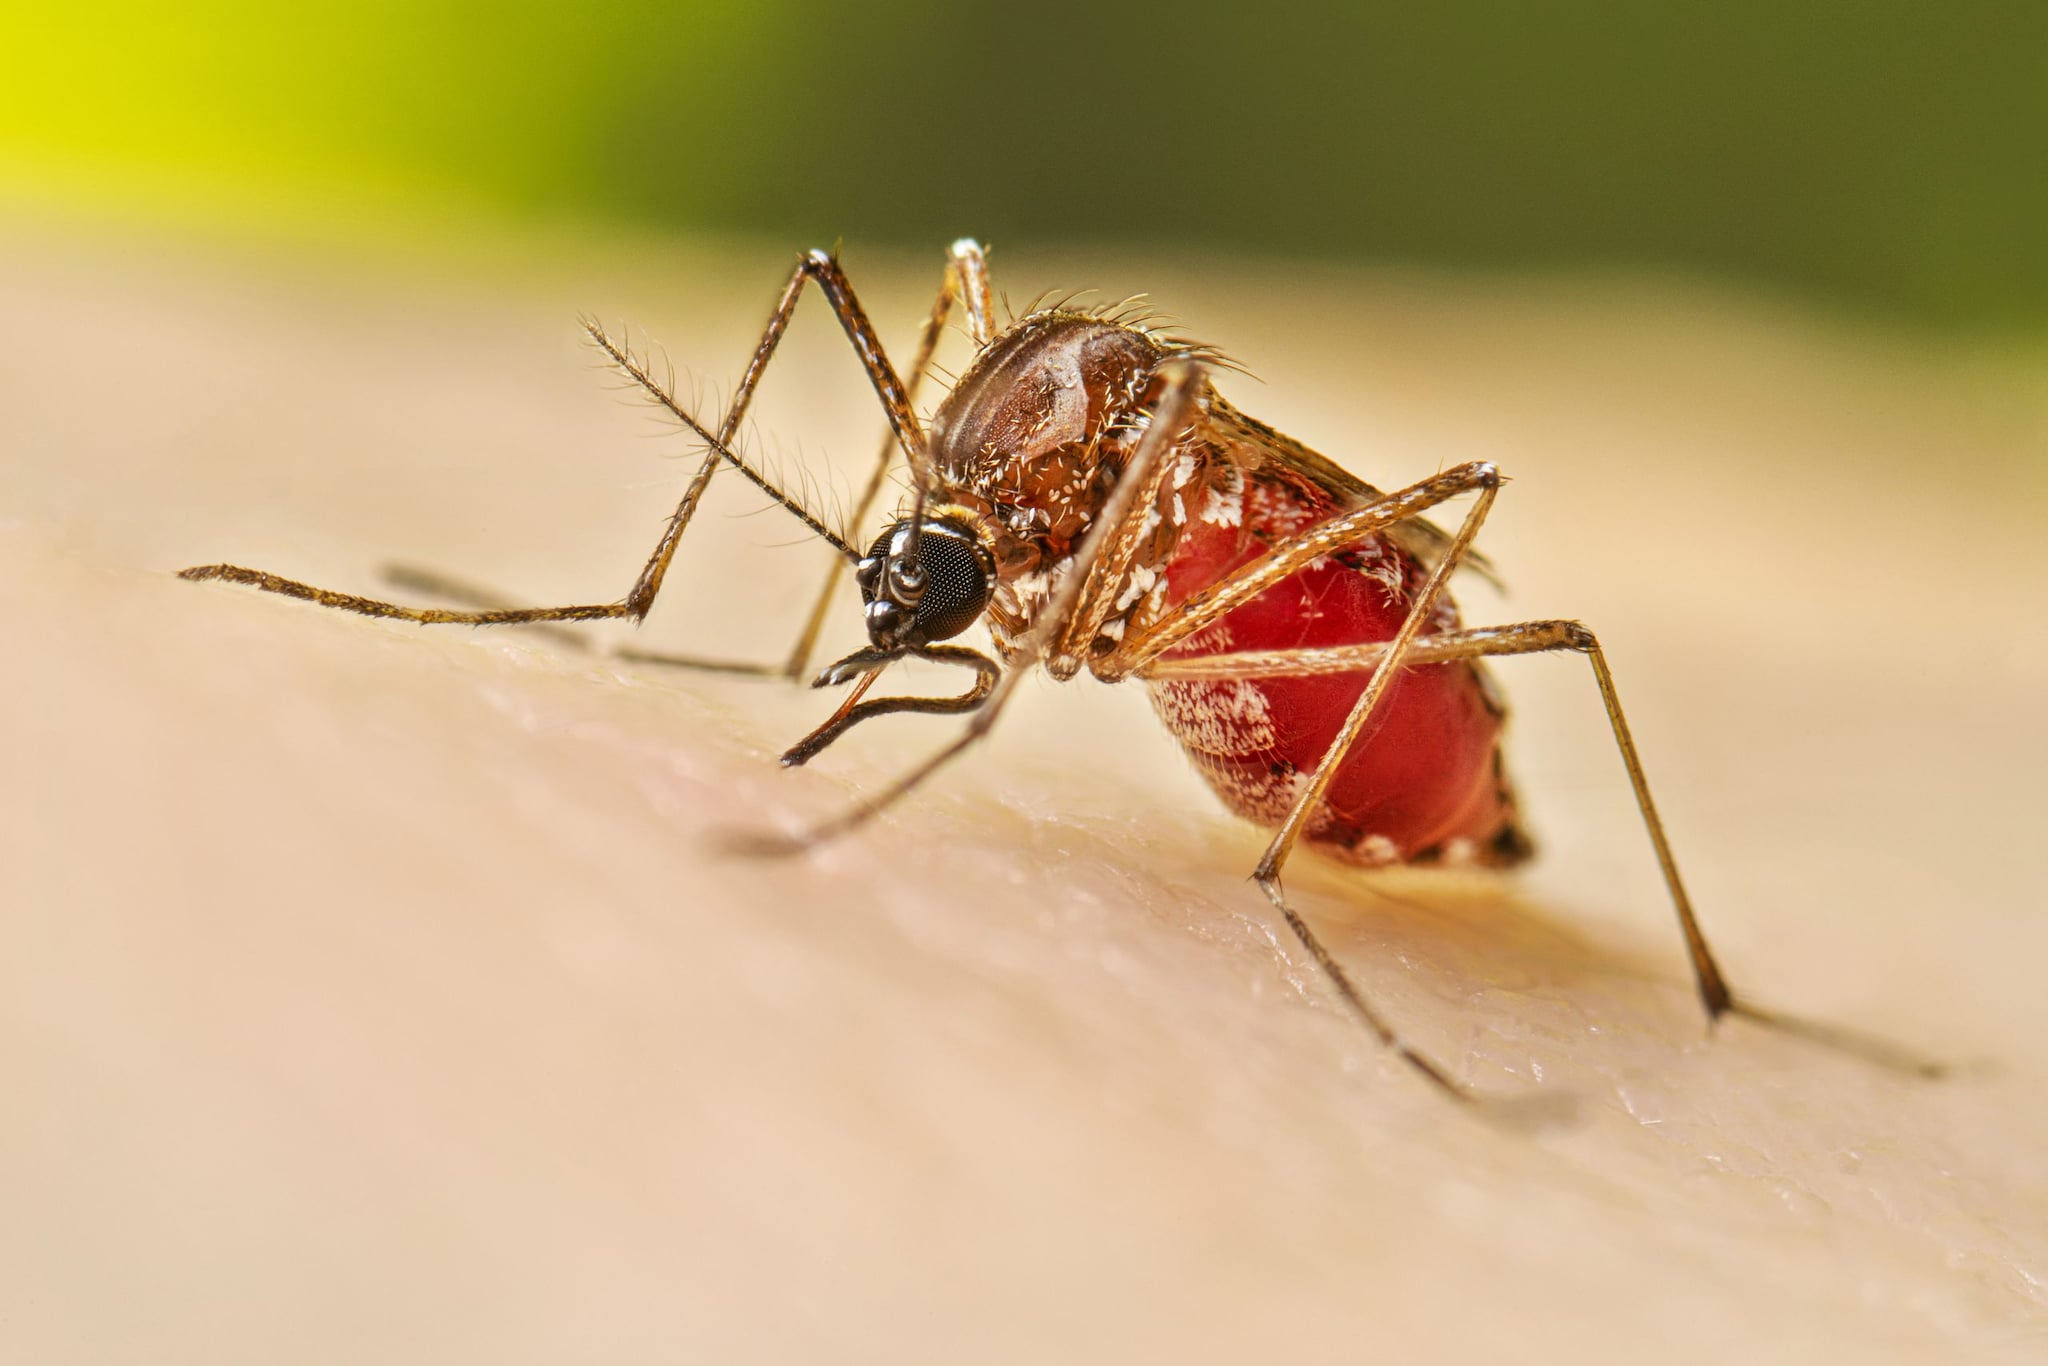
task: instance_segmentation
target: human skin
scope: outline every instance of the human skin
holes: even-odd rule
[[[785,651],[826,557],[736,488],[720,488],[643,630],[592,630],[587,651],[528,633],[410,628],[172,575],[220,559],[371,593],[382,561],[421,562],[537,601],[603,601],[623,593],[682,486],[688,448],[588,372],[572,310],[625,311],[712,389],[730,386],[786,264],[781,249],[515,246],[467,263],[436,256],[236,253],[112,235],[63,241],[48,226],[12,228],[0,272],[0,610],[9,652],[0,823],[0,1356],[19,1361],[1148,1360],[2021,1361],[2048,1352],[2043,884],[2035,852],[2044,738],[2042,390],[2000,367],[1697,291],[1413,281],[994,257],[999,288],[1141,287],[1271,382],[1223,381],[1235,402],[1387,487],[1478,457],[1512,476],[1485,537],[1512,595],[1460,584],[1468,622],[1576,615],[1600,631],[1706,928],[1739,993],[1954,1063],[1932,1083],[1736,1020],[1709,1035],[1583,660],[1503,660],[1512,763],[1541,859],[1525,877],[1373,877],[1298,858],[1288,890],[1387,1016],[1486,1102],[1459,1108],[1388,1056],[1348,1017],[1245,880],[1262,838],[1218,809],[1132,689],[1033,682],[992,740],[859,835],[794,861],[734,857],[720,836],[824,816],[941,742],[954,721],[884,718],[792,773],[773,761],[833,700],[785,683],[680,673],[606,658],[611,643],[773,659]],[[841,340],[812,303],[747,438],[823,490],[852,488],[882,425]],[[930,262],[848,263],[889,339],[914,332]],[[860,643],[849,599],[827,647]]]

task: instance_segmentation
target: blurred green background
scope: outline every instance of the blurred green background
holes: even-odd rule
[[[10,15],[0,78],[0,191],[35,202],[234,219],[359,215],[376,224],[459,215],[768,235],[792,243],[933,245],[965,232],[1003,243],[1209,246],[1286,257],[1487,269],[1649,268],[1748,282],[1856,312],[1945,326],[2036,329],[2048,316],[2048,3],[2038,0],[1674,4],[1465,0],[1397,5],[1084,4],[940,5],[928,0],[562,3],[379,0],[324,12],[226,0],[162,7],[115,1],[96,7],[39,6]]]

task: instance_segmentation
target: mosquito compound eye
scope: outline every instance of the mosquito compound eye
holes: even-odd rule
[[[994,587],[994,567],[990,556],[977,537],[947,523],[930,523],[921,541],[921,558],[926,580],[925,592],[916,609],[916,622],[925,640],[943,640],[964,632],[984,613]]]
[[[947,519],[929,519],[914,536],[909,523],[894,524],[874,544],[855,570],[863,596],[870,633],[878,645],[912,645],[947,639],[967,629],[983,613],[992,594],[996,573],[992,557],[971,530]]]

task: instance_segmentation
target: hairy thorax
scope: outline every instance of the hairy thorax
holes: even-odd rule
[[[998,648],[1007,655],[1038,616],[1062,579],[1134,450],[1161,364],[1189,348],[1130,323],[1085,313],[1055,311],[1026,317],[986,347],[936,412],[930,425],[928,449],[940,497],[975,512],[992,539],[999,577],[990,617]]]

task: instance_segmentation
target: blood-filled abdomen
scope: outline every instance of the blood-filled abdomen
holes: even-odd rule
[[[1498,749],[1505,714],[1478,666],[1459,662],[1412,667],[1396,678],[1305,829],[1305,840],[1329,856],[1366,865],[1423,862],[1512,863],[1528,854]],[[1367,672],[1314,677],[1147,681],[1154,708],[1231,811],[1263,825],[1278,826],[1364,689]],[[1421,565],[1389,541],[1377,537],[1314,562],[1169,651],[1166,658],[1338,646],[1389,640],[1397,633],[1426,575]],[[1182,535],[1166,568],[1163,605],[1169,614],[1195,593],[1345,508],[1330,493],[1294,471],[1270,467],[1231,471],[1227,487],[1189,488],[1196,506],[1184,507]],[[1444,595],[1424,633],[1457,628],[1456,609]]]

